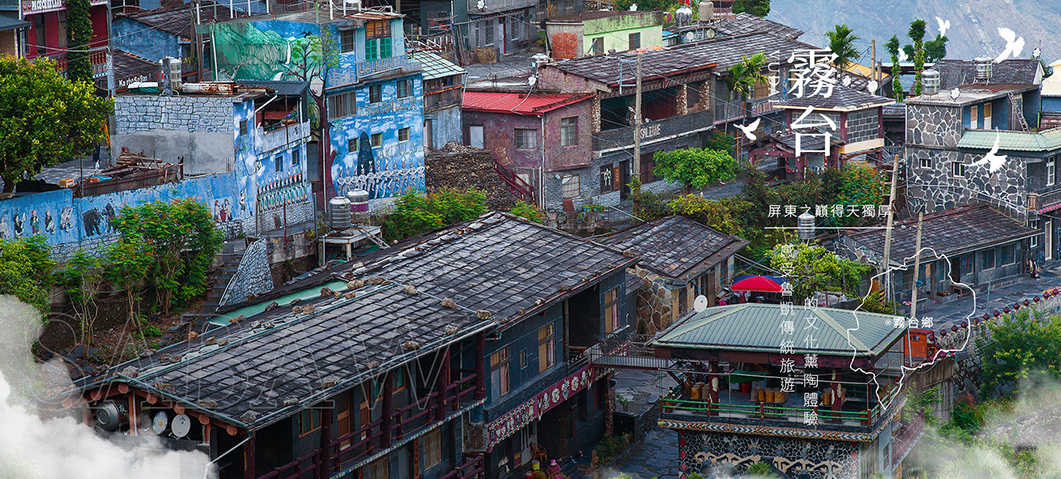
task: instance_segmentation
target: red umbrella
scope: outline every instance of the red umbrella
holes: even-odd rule
[[[775,281],[769,278],[762,276],[752,276],[741,280],[733,284],[730,289],[734,291],[775,292],[782,292],[782,286]]]

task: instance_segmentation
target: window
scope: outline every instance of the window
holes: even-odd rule
[[[932,162],[930,158],[920,158],[919,161],[919,167],[922,169],[928,169],[932,167]]]
[[[241,120],[239,124],[240,134],[240,135],[244,135],[248,134],[248,121],[246,120]]]
[[[565,175],[561,177],[562,198],[577,198],[580,194],[580,179],[578,175]]]
[[[365,24],[366,39],[376,39],[384,37],[391,37],[391,26],[389,20],[378,20],[376,21],[370,21]]]
[[[640,161],[640,178],[642,185],[647,184],[657,180],[657,178],[654,173],[655,163],[653,153],[648,153],[646,154],[642,154]]]
[[[978,110],[977,106],[971,106],[970,109],[970,124],[969,129],[977,129],[978,125]]]
[[[397,80],[397,98],[403,98],[409,97],[412,95],[413,87],[413,83],[411,79],[406,79],[402,80]]]
[[[483,125],[469,125],[469,142],[470,146],[478,148],[484,148],[484,129]]]
[[[550,368],[556,364],[555,353],[555,324],[550,324],[543,327],[538,330],[538,338],[539,372],[543,372]]]
[[[423,436],[424,437],[423,444],[425,469],[429,469],[440,464],[442,461],[441,430],[436,428],[435,430]]]
[[[371,135],[371,144],[373,148],[381,147],[382,145],[382,133],[375,133]]]
[[[526,349],[522,349],[520,353],[520,368],[523,369],[527,367],[527,353]]]
[[[960,274],[963,276],[973,273],[973,267],[974,257],[972,253],[961,255],[961,263]]]
[[[300,412],[299,417],[299,430],[300,437],[315,431],[321,427],[321,418],[320,411],[316,409],[305,409]]]
[[[613,180],[613,171],[610,165],[600,166],[600,190],[602,194],[610,192],[614,190]]]
[[[351,153],[355,153],[359,151],[359,143],[358,138],[355,137],[348,140],[348,152]]]
[[[329,96],[328,101],[328,112],[329,118],[334,119],[350,116],[356,114],[356,93],[352,91]]]
[[[402,128],[398,130],[398,142],[404,142],[409,141],[410,133],[410,128],[406,127],[407,128]]]
[[[390,461],[390,455],[381,458],[369,464],[368,469],[368,475],[365,479],[390,479],[389,465]]]
[[[275,157],[275,168],[277,172],[282,172],[284,169],[284,159],[282,156],[279,156]]]
[[[682,286],[678,291],[678,310],[679,316],[684,315],[688,310],[687,306],[688,298],[688,287]]]
[[[951,162],[952,168],[952,177],[965,177],[965,164],[959,161]]]
[[[404,368],[399,368],[395,370],[393,375],[394,387],[395,392],[402,390],[406,387],[406,376]]]
[[[988,103],[983,106],[984,123],[983,128],[986,129],[992,129],[992,103]]]
[[[983,251],[981,251],[981,266],[983,270],[989,269],[993,269],[995,266],[995,262],[996,258],[995,249],[991,248]]]
[[[604,39],[603,37],[597,37],[592,40],[591,52],[593,56],[604,55],[604,47],[603,43]]]
[[[369,103],[377,103],[381,101],[382,97],[382,85],[369,85]]]
[[[515,145],[517,149],[533,149],[537,147],[537,130],[531,129],[515,129],[515,133],[514,137],[515,141]]]
[[[604,297],[604,313],[605,333],[612,333],[620,328],[619,297],[619,288],[615,287],[605,292]]]
[[[292,151],[292,158],[291,165],[294,167],[298,167],[300,164],[300,150],[296,149]]]
[[[1030,247],[1035,249],[1038,245],[1039,239],[1039,235],[1035,235],[1030,238]],[[1029,228],[1037,230],[1039,229],[1039,220],[1029,220],[1028,224]]]
[[[577,126],[578,117],[561,118],[561,146],[572,146],[578,144],[578,124]]]
[[[634,50],[640,48],[640,33],[630,33],[628,42],[630,50]]]
[[[1015,244],[1010,244],[1000,247],[1001,255],[1000,264],[1003,266],[1014,264],[1016,262],[1015,251]]]
[[[392,44],[390,20],[381,20],[379,21],[371,21],[366,23],[366,52],[365,56],[367,61],[392,57]]]
[[[1056,165],[1055,158],[1051,156],[1046,162],[1046,182],[1047,186],[1053,186],[1056,181]]]
[[[491,366],[491,373],[492,391],[495,398],[499,398],[505,395],[509,392],[509,357],[508,348],[506,347],[492,354],[490,358]]]
[[[343,30],[339,32],[340,40],[340,53],[348,53],[354,51],[355,41],[355,30]]]

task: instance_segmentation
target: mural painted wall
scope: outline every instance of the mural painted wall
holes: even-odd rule
[[[130,18],[118,17],[113,20],[112,27],[113,32],[112,39],[114,47],[152,61],[158,61],[165,57],[170,56],[176,58],[182,58],[183,54],[176,35],[162,31]]]

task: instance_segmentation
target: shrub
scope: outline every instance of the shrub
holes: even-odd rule
[[[471,220],[486,212],[485,193],[472,189],[463,190],[445,189],[425,196],[415,191],[409,191],[395,202],[394,210],[384,218],[382,227],[384,239],[390,242],[401,240],[447,225]]]
[[[53,274],[55,264],[50,257],[50,249],[43,236],[33,236],[9,241],[0,241],[0,294],[12,294],[20,300],[33,306],[45,315],[50,311],[50,291],[54,281]]]
[[[511,208],[510,213],[530,220],[539,223],[545,223],[546,216],[535,206],[518,199],[516,204]]]

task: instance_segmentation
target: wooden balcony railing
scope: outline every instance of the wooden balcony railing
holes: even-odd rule
[[[892,447],[892,464],[895,464],[902,460],[916,444],[923,434],[925,421],[923,411],[906,421],[900,430],[896,435]]]
[[[439,479],[469,479],[473,477],[482,477],[484,470],[484,463],[482,455],[465,455],[466,461]]]

